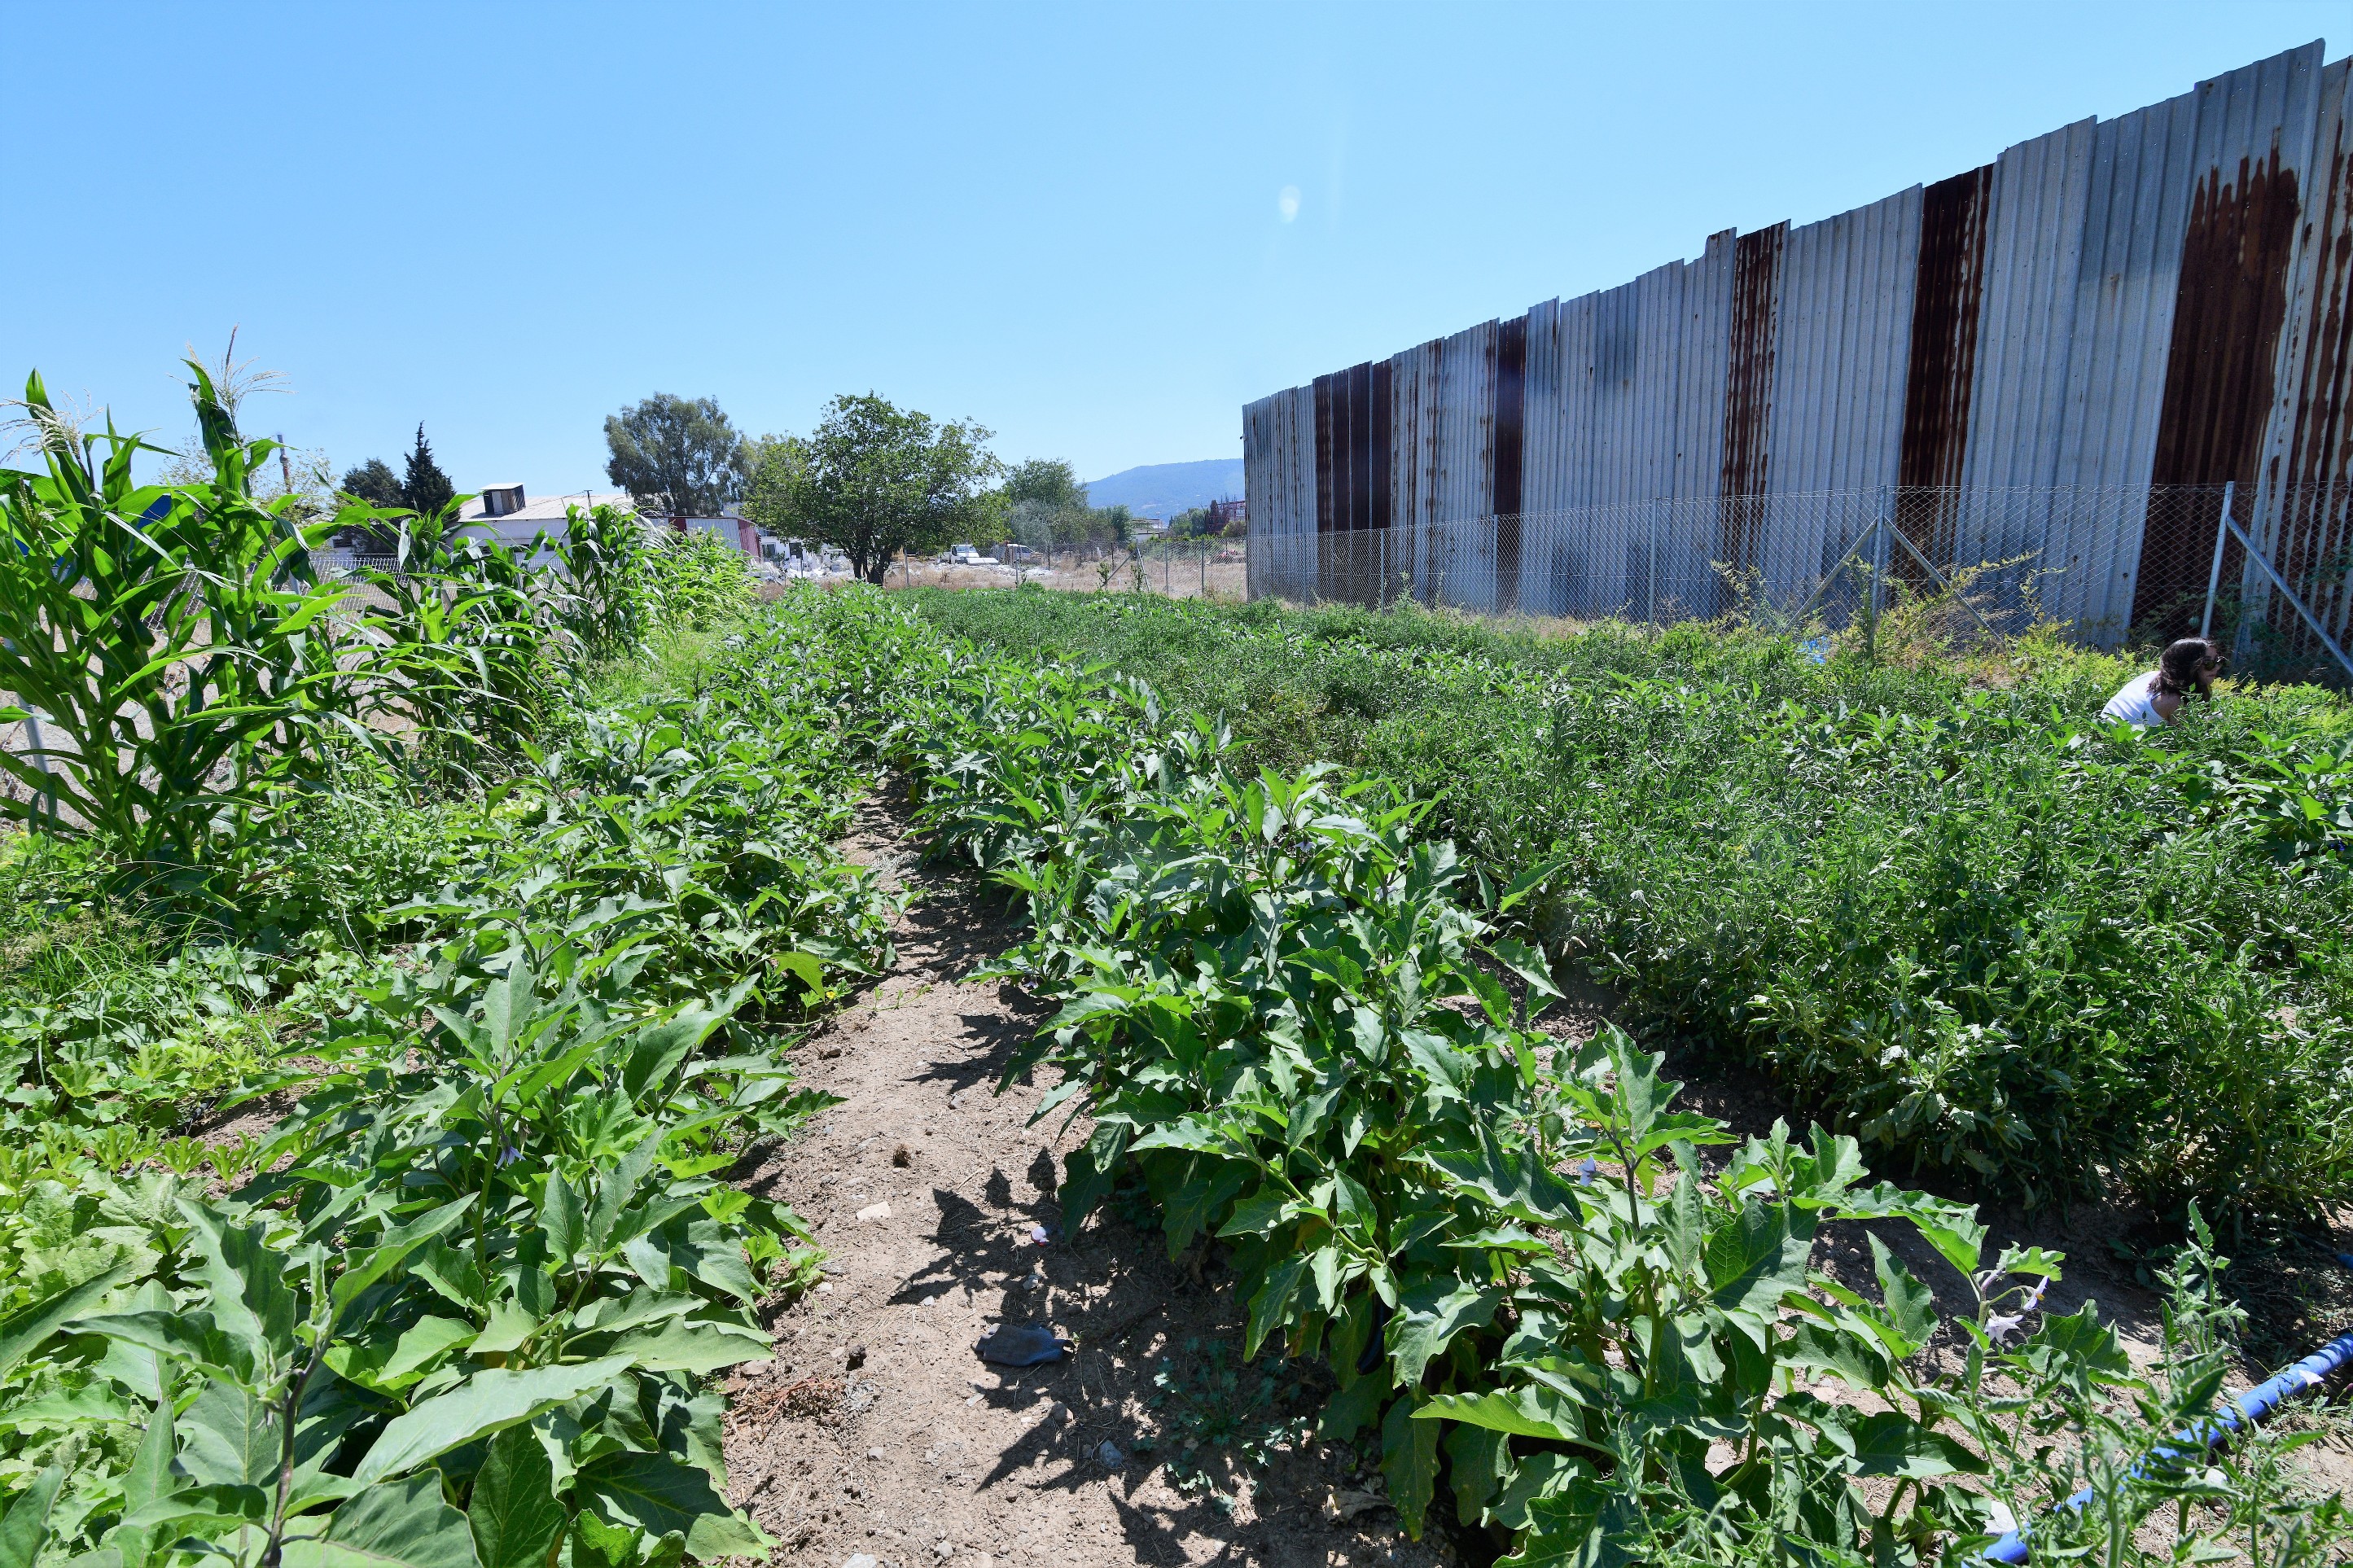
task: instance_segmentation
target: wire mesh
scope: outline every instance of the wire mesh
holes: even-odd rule
[[[1667,498],[1572,510],[1311,534],[1250,536],[1249,596],[1377,606],[1402,604],[1584,622],[1612,619],[1651,625],[1728,616],[1806,635],[1873,634],[1891,616],[1909,634],[1949,641],[2012,638],[2035,626],[2101,647],[2142,647],[2211,627],[2242,663],[2266,674],[2343,679],[2323,636],[2345,646],[2353,549],[2346,486],[2259,494],[2250,488],[2199,485],[2005,489],[1906,487],[1729,498]],[[2235,521],[2280,574],[2276,583],[2220,524],[2226,498]]]

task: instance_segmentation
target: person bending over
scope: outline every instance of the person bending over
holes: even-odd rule
[[[2222,665],[2219,647],[2207,638],[2190,637],[2177,640],[2165,648],[2157,669],[2130,680],[2107,701],[2100,715],[2105,721],[2126,722],[2143,729],[2170,723],[2186,698],[2192,693],[2211,699],[2213,679]]]

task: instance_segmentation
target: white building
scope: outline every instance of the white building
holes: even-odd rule
[[[600,504],[634,509],[634,500],[626,492],[573,492],[533,500],[527,498],[522,483],[511,481],[484,485],[477,495],[462,503],[459,514],[461,531],[471,536],[493,539],[519,551],[543,531],[559,542],[565,538],[567,510],[575,506],[585,510]]]

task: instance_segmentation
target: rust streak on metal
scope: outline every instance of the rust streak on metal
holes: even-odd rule
[[[2151,480],[2158,485],[2237,482],[2251,494],[2257,476],[2278,335],[2285,315],[2287,269],[2299,215],[2295,172],[2282,166],[2276,139],[2266,159],[2241,158],[2233,178],[2212,167],[2197,183],[2185,239]],[[2151,509],[2145,526],[2132,616],[2133,625],[2170,624],[2172,608],[2202,595],[2211,558],[2211,519],[2196,522],[2180,508]]]
[[[1719,496],[1736,502],[1723,509],[1722,559],[1738,568],[1755,565],[1756,547],[1751,510],[1737,505],[1736,499],[1763,494],[1768,483],[1770,416],[1778,331],[1780,262],[1788,226],[1785,221],[1736,239],[1723,429],[1723,448]]]
[[[1956,521],[1946,492],[1962,483],[1974,380],[1994,166],[1988,164],[1924,188],[1897,483],[1907,492],[1899,502],[1896,521],[1907,537],[1931,561],[1948,563],[1954,556]],[[1907,576],[1915,570],[1908,553],[1898,552]]]
[[[1495,366],[1494,432],[1492,446],[1491,504],[1498,519],[1496,551],[1497,594],[1499,608],[1518,608],[1521,570],[1525,370],[1528,328],[1526,316],[1504,320],[1498,324]]]
[[[2279,473],[2278,547],[2285,574],[2303,584],[2315,613],[2340,641],[2353,626],[2353,574],[2346,569],[2353,552],[2353,114],[2334,114],[2330,144],[2319,150],[2323,195],[2316,226],[2308,241],[2313,270],[2306,327],[2284,475]]]
[[[1314,383],[1316,531],[1319,534],[1333,532],[1335,526],[1334,385],[1336,376],[1326,374],[1315,376]]]

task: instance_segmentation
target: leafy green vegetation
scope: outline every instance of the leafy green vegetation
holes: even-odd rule
[[[73,727],[1,858],[0,1542],[9,1567],[180,1568],[210,1555],[260,1568],[634,1568],[766,1552],[726,1493],[713,1373],[766,1351],[757,1307],[810,1284],[818,1262],[797,1218],[725,1175],[825,1102],[796,1088],[786,1054],[809,1020],[890,962],[891,900],[834,847],[878,768],[906,776],[933,850],[979,867],[1030,916],[997,973],[1060,1007],[1008,1072],[1055,1074],[1044,1110],[1092,1119],[1060,1189],[1073,1226],[1124,1182],[1145,1191],[1173,1255],[1217,1248],[1245,1307],[1244,1368],[1171,1368],[1168,1431],[1251,1461],[1301,1436],[1303,1390],[1333,1385],[1318,1433],[1377,1448],[1389,1499],[1416,1534],[1447,1512],[1524,1563],[1922,1563],[2037,1520],[2040,1550],[2112,1563],[2209,1559],[2223,1539],[2279,1564],[2341,1555],[2343,1513],[2295,1494],[2275,1444],[2135,1468],[2132,1457],[2213,1408],[2234,1331],[2196,1198],[2264,1215],[2343,1194],[2344,710],[2311,695],[2232,696],[2155,740],[2084,721],[2116,670],[2050,649],[2004,688],[1719,629],[1543,641],[1421,616],[1310,616],[1004,594],[922,601],[803,589],[762,610],[732,553],[648,542],[621,514],[575,514],[561,561],[461,536],[454,515],[351,505],[331,524],[389,531],[396,556],[367,603],[307,576],[307,528],[250,493],[258,452],[198,374],[210,479],[134,487],[127,441],[44,426],[45,471],[0,480],[13,564],[0,615],[20,703]],[[1871,1178],[1866,1158],[1902,1150],[1920,1166],[2053,1194],[2102,1175],[2185,1215],[2162,1360],[2139,1370],[2094,1312],[2038,1313],[2058,1257],[1989,1247],[1972,1209]],[[1744,1139],[1676,1105],[1660,1058],[1615,1027],[1572,1045],[1535,1026],[1567,963],[1620,980],[1647,1022],[1730,1043],[1775,1067],[1832,1125]],[[1870,1277],[1828,1267],[1826,1237],[1869,1222]],[[1971,1293],[1942,1321],[1918,1270],[1951,1268]],[[2047,1507],[2088,1479],[2100,1506],[2047,1520]]]
[[[1566,859],[1503,881],[1477,876],[1426,829],[1435,805],[1319,763],[1295,773],[1242,765],[1223,729],[1112,676],[958,646],[873,595],[795,595],[744,651],[751,670],[831,668],[880,754],[909,774],[936,849],[969,859],[1027,905],[1033,934],[998,967],[1061,1006],[1006,1077],[1050,1064],[1060,1075],[1039,1112],[1090,1115],[1092,1135],[1068,1162],[1063,1213],[1075,1224],[1133,1167],[1156,1199],[1171,1253],[1219,1246],[1248,1311],[1244,1353],[1321,1358],[1338,1384],[1319,1427],[1328,1438],[1377,1433],[1389,1500],[1416,1535],[1440,1508],[1511,1544],[1510,1563],[1917,1562],[1977,1549],[2094,1476],[2107,1483],[2099,1509],[2041,1526],[2045,1547],[2115,1563],[2202,1559],[2242,1540],[2262,1561],[2321,1562],[2346,1538],[2342,1510],[2283,1493],[2276,1449],[2261,1445],[2211,1466],[2178,1456],[2126,1479],[2130,1457],[2211,1409],[2228,1356],[2204,1230],[2177,1274],[2163,1365],[2140,1373],[2095,1310],[2037,1314],[2061,1258],[2035,1249],[1990,1251],[1972,1209],[1870,1180],[1857,1140],[1823,1130],[1737,1140],[1715,1120],[1677,1110],[1659,1063],[1614,1026],[1574,1047],[1527,1028],[1554,984],[1548,958],[1526,939]],[[1813,1260],[1830,1226],[1892,1222],[1974,1289],[1974,1310],[1945,1322],[1914,1268],[1876,1231],[1869,1236],[1875,1298]],[[2170,1508],[2173,1540],[2145,1552],[2137,1532]]]
[[[1099,663],[1152,682],[1162,702],[1229,723],[1245,765],[1339,761],[1382,778],[1497,880],[1556,865],[1529,918],[1546,950],[1625,988],[1630,1019],[1769,1068],[1797,1104],[1857,1138],[1874,1159],[2037,1201],[2119,1188],[2175,1216],[2192,1197],[2232,1216],[2303,1215],[2353,1195],[2353,1083],[2345,1068],[2353,989],[2353,711],[2309,688],[2230,693],[2165,733],[2140,736],[2098,724],[2096,709],[2131,667],[2042,644],[1994,669],[1806,658],[1791,641],[1733,628],[1598,629],[1570,639],[1516,635],[1448,617],[1014,593],[919,595],[924,616],[991,647]]]
[[[0,1547],[11,1567],[99,1554],[113,1568],[156,1568],[214,1554],[269,1567],[370,1561],[427,1568],[617,1568],[765,1553],[758,1531],[725,1501],[714,1372],[766,1352],[754,1306],[813,1283],[818,1259],[795,1215],[723,1183],[752,1140],[786,1135],[825,1100],[796,1089],[785,1055],[807,1020],[888,960],[889,902],[834,850],[866,763],[839,742],[824,703],[788,685],[680,682],[753,605],[744,577],[706,583],[702,556],[647,550],[634,517],[575,513],[557,573],[455,529],[455,500],[427,515],[352,505],[332,524],[390,531],[396,556],[364,610],[306,576],[308,535],[242,488],[266,443],[243,443],[199,372],[196,391],[216,474],[206,486],[133,487],[130,443],[46,431],[47,470],[0,486],[19,590],[0,598],[6,647],[26,662],[20,701],[73,718],[71,767],[0,862],[0,971],[12,997],[0,1027]]]

